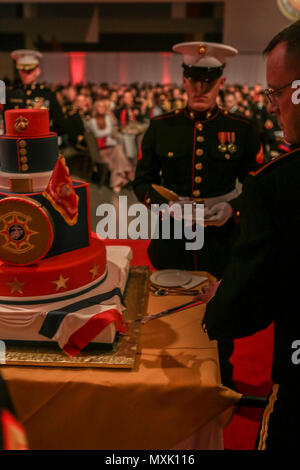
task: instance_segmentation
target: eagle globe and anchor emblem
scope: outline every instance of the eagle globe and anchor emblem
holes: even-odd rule
[[[300,0],[277,0],[277,1],[279,8],[285,17],[292,21],[296,21],[296,20],[300,19]]]
[[[50,249],[54,238],[54,228],[52,219],[46,208],[36,201],[29,197],[23,197],[6,197],[0,201],[0,259],[8,264],[19,265],[28,265],[33,264],[46,255]]]
[[[5,241],[2,246],[3,250],[7,250],[13,253],[18,254],[22,254],[27,252],[35,246],[30,242],[30,238],[38,233],[38,232],[30,229],[28,225],[32,219],[24,214],[16,211],[12,211],[0,217],[0,226],[4,227],[0,230],[0,234],[3,235]]]

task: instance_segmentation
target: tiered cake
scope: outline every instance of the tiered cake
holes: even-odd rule
[[[0,137],[0,340],[55,341],[70,355],[75,355],[90,342],[113,343],[117,331],[124,332],[122,295],[126,282],[131,254],[127,247],[111,247],[107,252],[103,241],[91,232],[89,212],[89,189],[87,183],[71,180],[63,157],[58,155],[57,136],[49,131],[49,116],[47,110],[37,109],[6,110],[5,117],[6,133]]]

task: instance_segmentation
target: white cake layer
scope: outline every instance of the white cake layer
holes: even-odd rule
[[[32,191],[35,192],[44,191],[48,184],[51,174],[52,176],[52,171],[35,173],[15,173],[1,172],[0,170],[0,191],[5,191],[10,190],[10,179],[32,179]]]
[[[131,248],[126,246],[106,246],[107,258],[108,276],[102,284],[83,295],[75,297],[75,298],[49,304],[25,305],[20,305],[16,306],[0,304],[0,340],[46,341],[54,341],[38,333],[49,311],[56,310],[76,302],[101,294],[108,292],[118,286],[123,294],[125,289],[130,267],[130,263],[132,256]],[[112,344],[115,341],[116,329],[115,323],[111,323],[97,336],[91,342]],[[116,308],[121,311],[124,309],[117,295],[100,304],[104,308]],[[63,344],[68,335],[68,331],[60,331],[59,342]],[[88,308],[85,313],[88,313]]]

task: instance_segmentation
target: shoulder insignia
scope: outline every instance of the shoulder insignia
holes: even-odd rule
[[[168,112],[156,117],[152,118],[153,121],[155,121],[168,118],[172,118],[177,116],[181,114],[182,114],[182,110],[173,110],[175,111]]]
[[[272,168],[275,164],[284,160],[290,156],[296,154],[294,153],[299,153],[300,149],[300,147],[292,151],[290,151],[275,158],[268,162],[259,169],[260,170],[254,171],[249,173],[249,175],[254,176],[256,176],[267,169],[271,167]]]
[[[251,120],[246,117],[242,117],[238,115],[231,113],[221,108],[220,109],[221,113],[227,118],[235,120],[242,122],[246,124],[250,124],[251,122]]]

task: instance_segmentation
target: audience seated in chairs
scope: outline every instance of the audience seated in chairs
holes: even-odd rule
[[[110,186],[115,193],[119,193],[122,187],[129,183],[134,177],[134,173],[132,167],[124,153],[122,146],[118,143],[117,139],[113,136],[113,123],[105,102],[104,100],[99,100],[95,102],[94,115],[86,124],[88,130],[93,133],[96,139],[99,151],[99,163],[107,163],[110,173]]]

